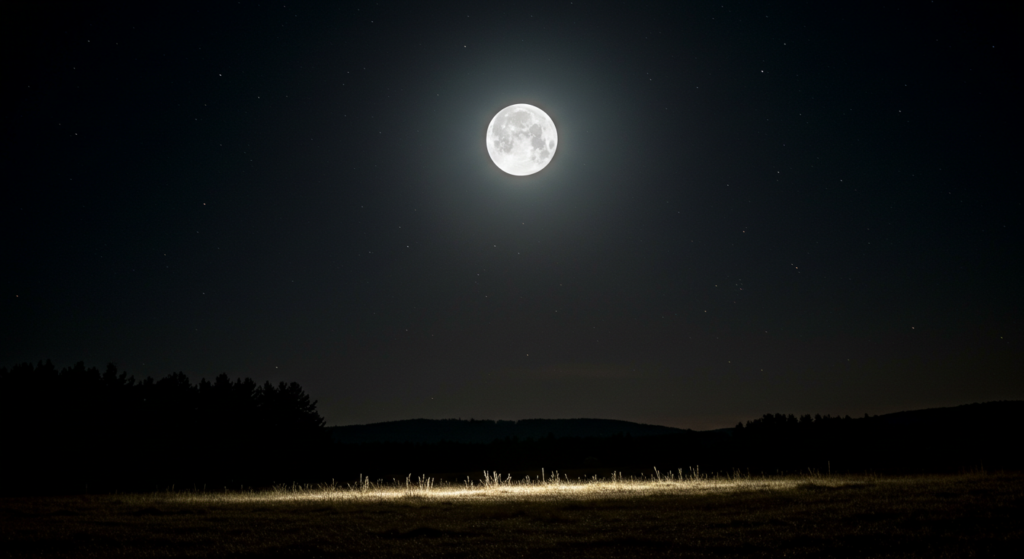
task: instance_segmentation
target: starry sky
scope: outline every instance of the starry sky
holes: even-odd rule
[[[4,97],[0,202],[0,365],[49,359],[59,366],[114,363],[138,378],[184,371],[195,380],[219,375],[301,383],[331,426],[413,418],[611,418],[699,429],[719,428],[769,412],[861,414],[1024,397],[1022,299],[1020,40],[1009,11],[950,2],[439,2],[281,2],[4,6]],[[549,113],[558,128],[559,148],[548,168],[527,178],[505,175],[489,160],[483,138],[491,116],[512,103],[531,103]]]

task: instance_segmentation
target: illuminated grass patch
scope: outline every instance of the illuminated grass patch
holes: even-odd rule
[[[593,558],[696,556],[705,557],[1016,557],[1023,548],[1019,518],[1024,514],[1024,476],[1017,473],[890,477],[873,476],[711,477],[678,474],[636,478],[575,479],[513,479],[488,473],[485,479],[446,484],[424,477],[313,486],[284,486],[258,491],[164,491],[146,494],[84,495],[0,499],[0,546],[5,557],[282,557],[526,557]]]
[[[682,471],[662,473],[655,470],[655,477],[625,477],[617,472],[606,478],[593,477],[572,479],[557,472],[542,477],[513,479],[511,475],[485,471],[482,480],[467,479],[460,483],[440,481],[425,476],[386,480],[361,477],[359,482],[351,484],[292,485],[257,491],[226,489],[222,492],[169,492],[163,497],[173,502],[198,504],[221,503],[249,503],[282,501],[303,502],[400,502],[404,500],[462,502],[494,502],[630,499],[658,496],[672,496],[723,495],[736,492],[774,492],[806,488],[824,490],[865,485],[865,477],[815,475],[792,477],[703,476],[696,472],[687,475]]]

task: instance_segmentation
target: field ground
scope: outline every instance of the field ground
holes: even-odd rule
[[[364,485],[358,488],[292,489],[258,492],[130,494],[0,499],[0,557],[167,557],[171,556],[434,557],[1024,557],[1024,474],[972,474],[953,476],[879,477],[817,476],[758,479],[700,479],[675,477],[661,480],[545,483],[501,482],[481,485],[421,488],[415,479],[407,489],[404,480],[397,486]]]

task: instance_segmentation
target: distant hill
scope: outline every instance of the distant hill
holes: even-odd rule
[[[1017,449],[1024,426],[1024,401],[1004,401],[908,411],[875,416],[850,417],[770,414],[744,422],[742,427],[697,431],[619,421],[594,419],[498,421],[416,420],[327,428],[338,445],[333,445],[332,472],[349,480],[369,472],[383,479],[404,476],[411,472],[443,474],[455,480],[486,469],[533,475],[542,468],[580,475],[608,475],[612,470],[639,473],[646,471],[699,467],[701,472],[731,474],[738,471],[754,475],[816,471],[836,473],[948,473],[982,469],[988,471],[1024,471],[1024,455]]]
[[[510,420],[413,419],[358,425],[327,427],[335,443],[350,444],[373,443],[407,443],[430,444],[442,442],[485,444],[504,439],[537,440],[549,437],[601,438],[614,436],[649,437],[695,432],[691,430],[617,420],[581,418],[577,419],[530,419],[514,421]],[[854,418],[855,423],[874,426],[889,431],[923,430],[930,431],[985,431],[1009,424],[1019,424],[1024,418],[1024,401],[998,401],[949,407],[904,411],[868,417]],[[731,434],[734,428],[724,428],[701,433]]]
[[[885,425],[891,428],[905,429],[910,428],[945,429],[989,430],[1012,424],[1020,425],[1024,417],[1024,401],[997,401],[962,405],[953,407],[935,408],[896,412],[867,418],[869,422]]]
[[[542,439],[551,436],[556,438],[573,437],[609,437],[617,435],[636,437],[644,437],[675,434],[690,431],[670,427],[603,419],[533,419],[510,421],[444,419],[440,420],[422,419],[413,419],[361,425],[327,427],[335,442],[345,444],[372,443],[411,443],[428,444],[444,442],[485,444],[508,438],[516,438],[520,440]]]

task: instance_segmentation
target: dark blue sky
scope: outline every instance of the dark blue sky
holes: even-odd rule
[[[528,418],[602,417],[698,428],[723,427],[767,412],[859,414],[1024,397],[1021,297],[1020,47],[1009,13],[949,3],[575,2],[479,3],[205,3],[189,6],[5,8],[0,305],[0,365],[51,358],[57,365],[114,363],[139,378],[183,371],[195,378],[219,374],[301,382],[331,425],[424,417]],[[500,108],[519,101],[542,107],[558,125],[559,149],[548,169],[525,179],[504,175],[489,161],[483,141],[486,124]]]

